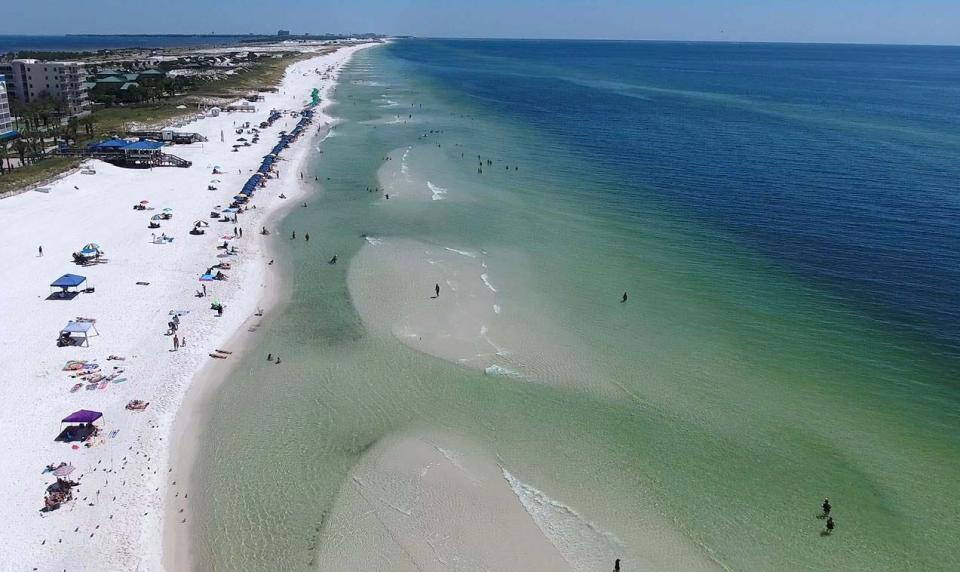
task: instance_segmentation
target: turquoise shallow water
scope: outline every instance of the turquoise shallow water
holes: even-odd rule
[[[206,569],[310,569],[329,541],[327,517],[354,468],[372,448],[400,433],[421,429],[465,435],[496,456],[512,475],[578,515],[561,539],[583,536],[576,526],[597,526],[631,562],[643,561],[649,522],[664,523],[698,553],[732,569],[957,569],[959,442],[957,408],[958,337],[956,179],[960,145],[954,134],[959,117],[949,104],[958,80],[941,49],[661,44],[410,41],[359,53],[344,74],[333,113],[344,119],[311,167],[324,183],[320,193],[286,219],[277,237],[310,231],[312,243],[281,241],[295,265],[292,302],[265,330],[263,343],[219,394],[198,465],[198,556]],[[476,363],[436,357],[389,333],[406,284],[429,291],[419,274],[431,261],[476,273],[475,287],[499,307],[481,319],[498,351]],[[833,537],[821,537],[817,509],[824,495],[832,498],[839,527]],[[282,348],[282,369],[262,361],[262,354]],[[448,247],[477,256],[441,260]],[[391,198],[367,190],[386,186]],[[557,517],[547,506],[538,519]]]

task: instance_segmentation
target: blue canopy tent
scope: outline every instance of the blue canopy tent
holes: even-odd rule
[[[93,321],[69,321],[60,332],[60,340],[58,340],[58,345],[75,345],[68,340],[73,339],[73,334],[79,334],[83,336],[83,342],[79,345],[84,345],[89,347],[89,333],[92,329],[95,335],[100,336]]]
[[[60,288],[61,292],[55,292],[51,297],[64,298],[71,298],[70,294],[76,295],[79,290],[80,285],[86,282],[86,277],[72,274],[65,274],[50,284],[50,288]],[[70,288],[78,289],[74,292],[70,292]]]
[[[124,150],[131,150],[152,151],[157,150],[163,147],[163,143],[159,141],[147,140],[140,140],[124,146]]]

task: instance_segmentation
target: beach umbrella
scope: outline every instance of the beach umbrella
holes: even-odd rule
[[[213,281],[215,277],[209,274],[204,274],[198,279],[203,282],[209,281]]]
[[[142,205],[149,204],[150,201],[148,200],[141,200],[140,203]]]
[[[84,250],[94,250],[92,251],[100,250],[100,246],[98,244],[94,243],[88,243],[81,249]]]
[[[233,208],[226,208],[221,211],[222,212],[233,213],[237,212],[237,209]]]
[[[60,467],[54,470],[53,474],[58,477],[62,477],[70,475],[75,469],[75,468],[72,464],[68,464]]]
[[[247,139],[242,137],[240,138],[238,138],[237,141],[245,141],[243,142],[247,141]]]
[[[239,201],[243,200],[247,200],[247,197],[243,195],[237,195],[233,197],[233,199]]]
[[[219,183],[222,182],[218,179],[213,179],[209,182],[214,183]]]
[[[206,221],[202,220],[196,220],[194,224],[195,227],[208,227],[209,225],[210,224]]]
[[[162,220],[162,216],[158,214],[154,215],[153,215],[150,220],[155,221],[157,221]]]
[[[173,209],[168,207],[161,210],[164,212],[173,212]]]

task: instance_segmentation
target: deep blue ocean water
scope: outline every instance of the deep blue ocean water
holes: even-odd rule
[[[934,353],[960,354],[960,47],[929,47],[717,43],[413,40],[394,45],[393,56],[409,61],[455,96],[464,94],[491,114],[531,127],[587,164],[597,182],[596,199],[626,216],[644,200],[655,199],[682,214],[732,234],[811,286],[828,290],[886,327],[925,339]]]

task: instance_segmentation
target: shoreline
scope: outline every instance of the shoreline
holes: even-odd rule
[[[193,413],[196,390],[211,373],[227,369],[206,354],[220,348],[232,350],[231,358],[239,360],[243,334],[258,306],[277,304],[285,289],[265,263],[275,252],[270,241],[257,237],[257,227],[271,225],[298,203],[306,190],[296,173],[317,140],[317,127],[332,120],[323,113],[340,68],[361,45],[315,54],[288,67],[277,93],[266,94],[253,113],[207,115],[180,128],[207,136],[207,142],[176,146],[168,151],[193,162],[192,168],[124,169],[97,161],[84,162],[95,174],[73,173],[53,183],[46,192],[24,192],[0,202],[0,213],[8,224],[0,231],[0,253],[10,265],[11,286],[0,307],[10,326],[0,333],[0,355],[13,382],[0,387],[0,396],[9,407],[8,426],[19,428],[0,437],[10,462],[0,468],[0,476],[17,486],[0,513],[8,521],[21,523],[0,549],[0,562],[21,562],[26,568],[47,569],[161,569],[170,561],[163,552],[170,520],[167,497],[179,497],[180,461],[169,437],[182,444],[184,435],[176,432],[182,409]],[[320,88],[323,99],[312,123],[280,156],[276,175],[257,194],[250,209],[231,225],[208,217],[212,204],[227,205],[263,156],[298,119],[285,112],[304,109],[312,87]],[[56,443],[59,419],[80,408],[100,412],[98,435],[80,444]],[[63,462],[72,467],[69,478],[80,483],[58,510],[42,513],[44,490],[56,479],[41,468]],[[56,332],[76,316],[95,318],[97,333],[84,345],[56,346]],[[83,274],[92,290],[64,297],[50,296],[49,281],[64,273]],[[272,107],[285,113],[261,133],[262,141],[233,149],[234,130],[265,121]],[[98,264],[76,267],[69,254],[94,241],[104,253]],[[66,360],[84,360],[103,381],[88,383],[63,367]],[[229,259],[226,281],[197,282],[204,268]],[[225,237],[240,249],[234,257],[214,248],[234,225],[253,235]],[[183,347],[176,349],[166,325],[174,311],[179,315]],[[152,233],[145,223],[162,209],[174,214]],[[221,301],[226,309],[221,317],[212,312],[208,298]],[[200,220],[209,226],[204,236],[187,233]],[[125,405],[135,399],[148,403],[144,411],[131,411]],[[148,211],[130,210],[139,201],[148,201]],[[158,232],[173,238],[158,242]],[[201,283],[211,290],[200,297]]]
[[[212,401],[217,392],[239,366],[239,362],[225,363],[210,361],[195,373],[171,428],[168,452],[170,466],[185,467],[180,473],[183,490],[189,494],[195,490],[196,463],[199,447],[198,437],[210,418]],[[236,354],[242,355],[256,346],[261,335],[258,329],[268,325],[289,302],[292,295],[292,259],[275,240],[267,239],[262,256],[257,261],[265,272],[264,292],[256,306],[263,311],[262,316],[252,315],[230,335],[225,343]],[[196,549],[191,540],[194,536],[194,524],[189,522],[184,526],[177,526],[178,506],[167,488],[163,533],[163,568],[169,570],[191,570],[196,563]],[[337,69],[332,83],[324,87],[321,92],[322,101],[318,108],[320,120],[326,121],[316,133],[297,142],[294,157],[289,160],[288,170],[301,171],[315,145],[321,144],[339,121],[325,113],[326,108],[336,102],[329,97],[336,87],[340,68],[350,60],[349,56]],[[269,212],[262,224],[275,233],[279,223],[299,206],[301,200],[323,191],[307,181],[295,179],[295,184],[284,188],[288,197],[288,202]],[[274,260],[277,267],[268,273],[267,260]],[[258,331],[249,331],[248,326],[254,322]]]

